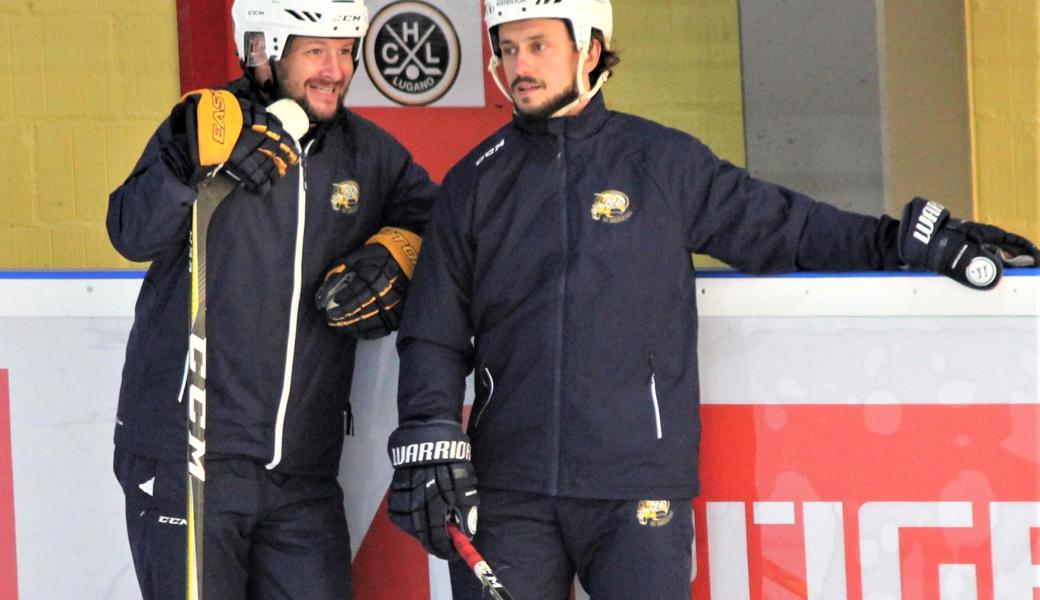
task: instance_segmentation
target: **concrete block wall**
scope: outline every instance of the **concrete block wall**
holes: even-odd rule
[[[112,250],[104,226],[108,194],[127,176],[153,130],[179,94],[175,0],[1,0],[0,5],[0,135],[4,148],[0,168],[0,268],[65,269],[132,267]]]
[[[782,185],[847,210],[876,215],[884,212],[883,195],[882,133],[878,69],[878,30],[875,4],[861,0],[787,0],[741,0],[740,5],[742,68],[748,166],[753,175]]]

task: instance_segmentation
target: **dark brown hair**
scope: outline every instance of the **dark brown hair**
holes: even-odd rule
[[[617,66],[620,62],[620,57],[618,53],[612,50],[608,50],[605,43],[603,33],[595,29],[592,32],[592,38],[599,41],[602,50],[597,65],[590,73],[590,84],[594,86],[601,73],[606,72],[612,76],[613,74],[613,68]]]

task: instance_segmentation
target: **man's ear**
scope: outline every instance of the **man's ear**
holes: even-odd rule
[[[583,67],[583,72],[587,77],[594,70],[599,63],[599,61],[602,51],[602,46],[600,41],[595,38],[591,38],[587,58]]]

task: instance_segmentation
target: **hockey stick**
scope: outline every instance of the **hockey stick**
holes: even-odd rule
[[[462,532],[456,524],[448,522],[447,529],[455,547],[459,554],[481,582],[492,598],[496,600],[513,600],[513,598],[501,584],[489,565],[475,548],[467,537]]]
[[[190,233],[191,299],[189,357],[189,422],[187,536],[187,600],[203,600],[203,530],[206,435],[206,302],[207,288],[206,245],[208,229],[213,215],[220,203],[237,187],[239,182],[224,173],[218,167],[200,184],[192,212],[192,225]],[[268,111],[278,117],[286,131],[297,140],[308,130],[309,120],[301,107],[291,100],[281,100],[268,107]]]
[[[187,543],[188,559],[187,570],[188,600],[198,600],[202,599],[202,543],[205,469],[203,461],[205,452],[206,374],[206,328],[205,324],[206,304],[206,238],[210,221],[218,205],[236,186],[236,182],[226,177],[209,177],[200,186],[193,210],[190,238],[191,251],[191,328],[189,351],[190,386],[189,391],[189,444],[188,461],[189,483],[187,515]]]

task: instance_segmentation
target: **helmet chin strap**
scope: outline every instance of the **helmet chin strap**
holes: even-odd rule
[[[500,59],[492,52],[487,69],[491,75],[496,85],[500,91],[510,102],[514,104],[514,113],[515,111],[515,103],[511,95],[507,90],[500,78],[497,70],[501,63]]]
[[[594,85],[589,90],[585,90],[585,83],[583,75],[583,66],[588,57],[588,47],[581,50],[576,71],[576,84],[580,93],[576,99],[553,114],[548,118],[554,118],[564,116],[575,107],[592,98],[601,88],[609,77],[609,72],[605,70],[601,73]],[[493,52],[488,64],[488,69],[496,85],[501,92],[514,106],[514,113],[518,113],[514,99],[501,80],[498,74],[498,68],[501,64],[500,60]]]
[[[609,76],[607,71],[602,72],[591,89],[585,90],[585,79],[583,71],[583,66],[588,57],[588,46],[581,51],[576,72],[576,80],[579,93],[578,97],[572,102],[556,111],[550,118],[554,118],[564,116],[576,107],[592,98],[599,90],[606,81]]]

